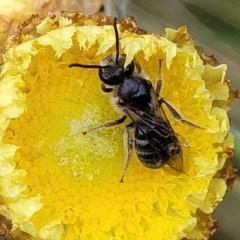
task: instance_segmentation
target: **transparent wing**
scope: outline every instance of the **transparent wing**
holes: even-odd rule
[[[160,158],[172,168],[179,172],[183,172],[183,163],[181,146],[177,137],[169,123],[164,113],[163,118],[160,114],[163,110],[160,105],[160,112],[156,111],[155,107],[154,107],[152,116],[140,110],[125,106],[123,110],[132,120],[135,124],[137,128],[139,128],[149,142],[152,147]],[[168,153],[169,144],[174,144],[178,146],[179,150],[178,156],[171,157]]]
[[[165,126],[168,130],[171,135],[168,140],[171,142],[173,142],[177,145],[179,149],[179,153],[177,158],[175,157],[170,157],[166,162],[169,166],[179,172],[183,172],[183,157],[181,145],[174,131],[171,126],[169,121],[163,109],[162,105],[159,105],[159,101],[157,97],[156,92],[154,88],[152,88],[150,93],[151,95],[151,106],[152,110],[155,114],[155,120],[159,119],[157,118],[161,119],[161,121]]]

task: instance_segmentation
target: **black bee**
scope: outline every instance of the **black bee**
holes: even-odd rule
[[[178,172],[183,172],[183,161],[181,145],[164,112],[162,105],[163,103],[167,107],[175,119],[195,127],[199,127],[194,124],[183,119],[177,111],[168,103],[163,99],[158,97],[161,89],[161,76],[158,82],[156,90],[153,87],[152,83],[141,74],[141,66],[134,60],[124,69],[124,64],[127,57],[119,54],[119,40],[117,26],[117,20],[115,17],[112,24],[115,32],[116,42],[116,54],[110,54],[101,60],[100,65],[87,65],[76,63],[71,63],[68,67],[95,68],[99,69],[99,77],[102,82],[101,88],[105,92],[114,92],[113,96],[118,106],[126,114],[119,119],[114,121],[110,121],[83,132],[83,134],[95,130],[120,124],[124,122],[127,116],[131,118],[132,122],[126,126],[128,149],[128,154],[124,164],[123,172],[119,182],[123,182],[129,163],[133,144],[133,139],[130,133],[133,128],[135,128],[134,144],[138,158],[143,165],[149,168],[155,169],[167,164]],[[113,87],[106,87],[106,85],[111,86]]]

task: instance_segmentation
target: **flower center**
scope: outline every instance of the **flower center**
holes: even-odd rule
[[[24,90],[27,94],[26,103],[26,111],[18,118],[12,120],[4,137],[4,142],[20,146],[15,155],[15,161],[19,169],[25,169],[27,173],[26,182],[29,187],[29,196],[35,196],[40,193],[44,204],[42,209],[32,217],[32,220],[37,219],[36,224],[40,228],[60,216],[64,216],[64,223],[72,223],[79,219],[85,221],[95,217],[99,218],[108,216],[112,211],[123,212],[127,209],[132,207],[130,203],[134,202],[136,198],[140,198],[152,193],[151,178],[162,179],[163,170],[154,171],[141,166],[134,155],[128,170],[124,184],[119,182],[126,154],[124,147],[124,124],[108,129],[90,132],[85,136],[81,133],[85,130],[110,120],[114,120],[121,117],[114,109],[108,96],[101,93],[100,84],[96,70],[88,69],[69,69],[66,64],[56,62],[50,51],[44,55],[34,56],[28,70],[30,74],[23,79],[26,85]],[[39,217],[48,214],[48,218],[43,217],[40,224]],[[136,184],[139,179],[141,184]],[[108,202],[107,207],[103,202]]]

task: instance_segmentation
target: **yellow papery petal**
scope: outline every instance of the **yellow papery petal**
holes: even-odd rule
[[[35,226],[32,222],[28,221],[23,221],[25,220],[21,221],[21,224],[17,226],[19,230],[20,229],[23,232],[35,237],[36,235],[36,231]]]
[[[56,240],[60,239],[61,236],[64,230],[60,220],[55,220],[42,228],[39,232],[38,237],[43,240],[55,239]]]
[[[66,50],[71,48],[72,46],[72,37],[75,31],[75,28],[72,26],[62,29],[61,31],[57,30],[52,30],[52,31],[47,33],[46,35],[39,38],[38,40],[39,44],[44,45],[51,45],[55,51],[56,53],[56,58],[59,58]]]
[[[25,182],[24,184],[24,179],[26,175],[26,171],[22,169],[20,170],[16,170],[7,175],[4,175],[4,177],[0,179],[1,193],[2,196],[8,199],[16,199],[21,193],[27,189],[27,186]]]
[[[15,168],[16,163],[14,161],[14,157],[16,150],[20,147],[12,145],[4,144],[5,145],[0,145],[0,176],[4,176],[9,174],[12,173]]]
[[[233,137],[228,133],[230,128],[227,114],[230,88],[223,80],[227,66],[223,65],[211,67],[203,61],[187,32],[187,27],[182,27],[177,30],[166,29],[166,37],[150,34],[137,28],[132,19],[124,19],[118,22],[119,42],[120,54],[126,54],[125,67],[133,60],[138,62],[145,78],[156,85],[156,80],[162,77],[162,88],[160,94],[185,119],[203,128],[198,128],[177,121],[166,106],[162,105],[168,119],[178,138],[182,149],[183,172],[178,172],[165,164],[158,169],[150,169],[141,165],[134,152],[131,156],[131,162],[128,168],[124,183],[119,183],[126,153],[122,137],[129,121],[119,126],[99,131],[91,131],[83,136],[82,132],[108,121],[118,119],[122,116],[111,104],[111,95],[101,94],[101,85],[98,69],[86,68],[69,68],[70,63],[78,62],[85,65],[99,65],[102,58],[116,55],[116,40],[111,18],[98,16],[85,17],[82,13],[65,13],[61,15],[48,17],[42,20],[33,15],[7,42],[2,66],[0,86],[0,134],[1,138],[0,155],[0,193],[3,200],[0,213],[13,223],[12,231],[18,230],[38,239],[114,239],[118,240],[129,239],[169,239],[181,239],[196,235],[199,240],[212,235],[197,234],[197,231],[205,232],[204,225],[209,230],[213,220],[208,216],[222,199],[226,189],[225,181],[233,181],[235,175],[230,163],[229,148],[233,148]],[[228,170],[230,177],[226,177],[221,168]]]
[[[33,214],[41,209],[42,205],[41,199],[43,198],[40,196],[35,196],[37,197],[25,198],[21,198],[16,202],[10,202],[8,205],[10,210],[17,214],[21,220],[26,220],[30,219]]]
[[[224,78],[226,73],[227,67],[225,64],[223,64],[216,67],[213,67],[209,65],[206,66],[205,69],[203,76],[203,80],[204,79],[206,83],[206,87],[210,90],[211,96],[213,99],[218,100],[224,100],[226,101],[229,97],[229,92],[227,88],[226,87],[226,83],[224,82]]]
[[[126,55],[125,67],[132,61],[134,57],[139,51],[143,49],[143,45],[145,45],[145,40],[144,38],[140,36],[141,37],[135,36],[137,37],[128,37],[121,41],[122,47],[124,50],[124,52]]]
[[[226,185],[223,179],[212,179],[210,183],[209,190],[206,196],[206,198],[204,202],[202,204],[200,208],[202,211],[208,214],[212,213],[218,203],[221,202],[226,190]],[[221,190],[221,191],[218,190],[222,189]]]

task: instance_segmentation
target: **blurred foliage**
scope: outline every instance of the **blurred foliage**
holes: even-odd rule
[[[229,44],[240,49],[240,19],[239,15],[240,11],[240,1],[236,0],[230,1],[223,0],[221,1],[212,1],[211,3],[206,1],[183,1],[185,6],[188,11],[192,13],[195,17],[211,30],[215,33],[216,36],[223,41],[225,41]]]

